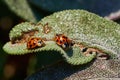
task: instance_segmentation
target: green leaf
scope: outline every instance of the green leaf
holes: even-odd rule
[[[3,48],[7,53],[17,55],[32,53],[34,52],[39,53],[37,52],[42,53],[42,51],[56,51],[60,53],[64,58],[67,62],[73,65],[78,65],[87,63],[94,59],[96,55],[96,53],[89,56],[84,56],[83,53],[78,46],[72,46],[70,49],[66,50],[63,49],[54,42],[53,39],[55,36],[55,34],[63,34],[67,36],[68,38],[72,39],[75,43],[76,44],[80,43],[85,46],[89,48],[90,47],[99,49],[105,53],[110,55],[112,59],[113,57],[117,58],[119,55],[120,57],[120,32],[119,34],[120,29],[120,25],[111,21],[105,20],[105,19],[94,14],[83,10],[66,10],[64,11],[58,12],[44,18],[37,24],[26,23],[22,23],[17,25],[12,29],[10,33],[10,37],[11,41],[5,44]],[[31,36],[28,37],[41,37],[46,39],[45,44],[46,44],[44,47],[32,49],[27,49],[27,40],[23,42],[18,42],[12,43],[12,39],[17,38],[16,40],[20,41],[21,39],[24,40],[23,36],[24,32],[34,31],[32,30],[37,30],[37,33],[35,33]],[[43,28],[46,23],[48,23],[48,26],[52,28],[51,29],[49,33],[45,34]]]
[[[5,2],[12,11],[13,11],[19,16],[28,21],[35,22],[37,22],[36,18],[30,6],[31,5],[29,5],[27,0],[4,0]]]
[[[46,17],[42,19],[39,23],[46,24],[44,23],[49,23],[49,25],[47,25],[52,27],[52,31],[54,31],[54,33],[62,33],[66,35],[70,38],[75,40],[76,41],[78,40],[79,43],[83,43],[83,44],[88,46],[89,47],[97,48],[104,51],[105,53],[120,56],[120,25],[112,21],[104,19],[105,18],[100,17],[97,15],[84,10],[66,10],[58,12],[57,12],[52,15]]]
[[[93,54],[89,56],[85,56],[82,51],[81,51],[79,47],[75,46],[73,47],[71,47],[73,48],[69,50],[65,53],[64,54],[65,59],[66,57],[67,62],[73,65],[78,65],[87,63],[94,59],[96,55],[96,53],[93,53]],[[66,53],[67,53],[67,54],[66,55]]]
[[[9,34],[9,36],[10,40],[14,40],[16,38],[20,38],[23,34],[31,31],[35,31],[36,30],[37,32],[38,28],[36,27],[35,26],[33,23],[25,22],[17,25],[13,28],[12,29]],[[29,27],[28,28],[28,26],[29,26]]]

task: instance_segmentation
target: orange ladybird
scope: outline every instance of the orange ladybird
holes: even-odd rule
[[[30,38],[27,43],[27,47],[28,49],[32,49],[45,46],[44,40],[42,38],[38,38],[34,37],[36,38]]]
[[[63,34],[56,34],[55,37],[55,39],[54,39],[57,45],[58,45],[65,49],[66,48],[68,48],[72,46],[73,44],[72,40],[71,40]]]

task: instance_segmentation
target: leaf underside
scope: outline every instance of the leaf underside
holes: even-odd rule
[[[119,75],[120,77],[120,60],[117,60],[114,59],[110,60],[106,60],[108,61],[104,60],[105,61],[101,60],[94,60],[96,61],[92,63],[92,66],[91,63],[89,64],[77,66],[72,66],[63,62],[49,67],[47,67],[43,70],[41,70],[33,74],[27,78],[26,79],[26,80],[30,80],[34,79],[39,80],[118,80],[120,79]]]
[[[95,54],[93,54],[87,57],[83,54],[79,48],[80,47],[72,47],[72,49],[70,49],[66,51],[65,51],[54,42],[52,41],[48,41],[47,43],[46,41],[46,46],[40,48],[34,49],[29,50],[29,49],[26,48],[26,43],[22,44],[21,43],[15,44],[11,44],[11,42],[6,43],[3,48],[7,53],[14,55],[21,55],[31,53],[35,52],[33,53],[38,52],[43,54],[45,54],[41,52],[44,51],[54,51],[58,52],[64,57],[67,62],[73,65],[77,65],[84,64],[90,62],[94,57],[95,59]]]
[[[37,21],[33,12],[27,0],[4,0],[11,10],[17,14],[19,16],[28,21],[34,22],[38,22]],[[28,14],[29,14],[29,15],[28,16]]]

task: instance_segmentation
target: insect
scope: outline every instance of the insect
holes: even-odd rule
[[[48,23],[46,23],[43,27],[43,32],[46,34],[50,32],[51,31],[51,27],[48,26]]]
[[[27,43],[27,47],[28,49],[32,49],[45,46],[44,40],[42,38],[38,38],[37,37],[33,38],[30,38]]]
[[[56,34],[55,37],[55,39],[54,39],[57,44],[58,45],[65,49],[68,48],[70,48],[73,44],[72,40],[71,40],[63,34]]]

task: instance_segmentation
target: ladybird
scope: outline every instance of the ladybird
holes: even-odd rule
[[[68,48],[70,48],[73,44],[72,40],[71,40],[66,36],[63,34],[56,34],[54,39],[57,45],[58,45],[65,49]]]
[[[33,38],[30,38],[27,43],[27,47],[28,49],[32,49],[45,46],[44,40],[42,38],[38,38],[37,37]]]
[[[51,27],[48,26],[48,23],[46,23],[43,27],[43,31],[46,35],[47,34],[51,31]]]

